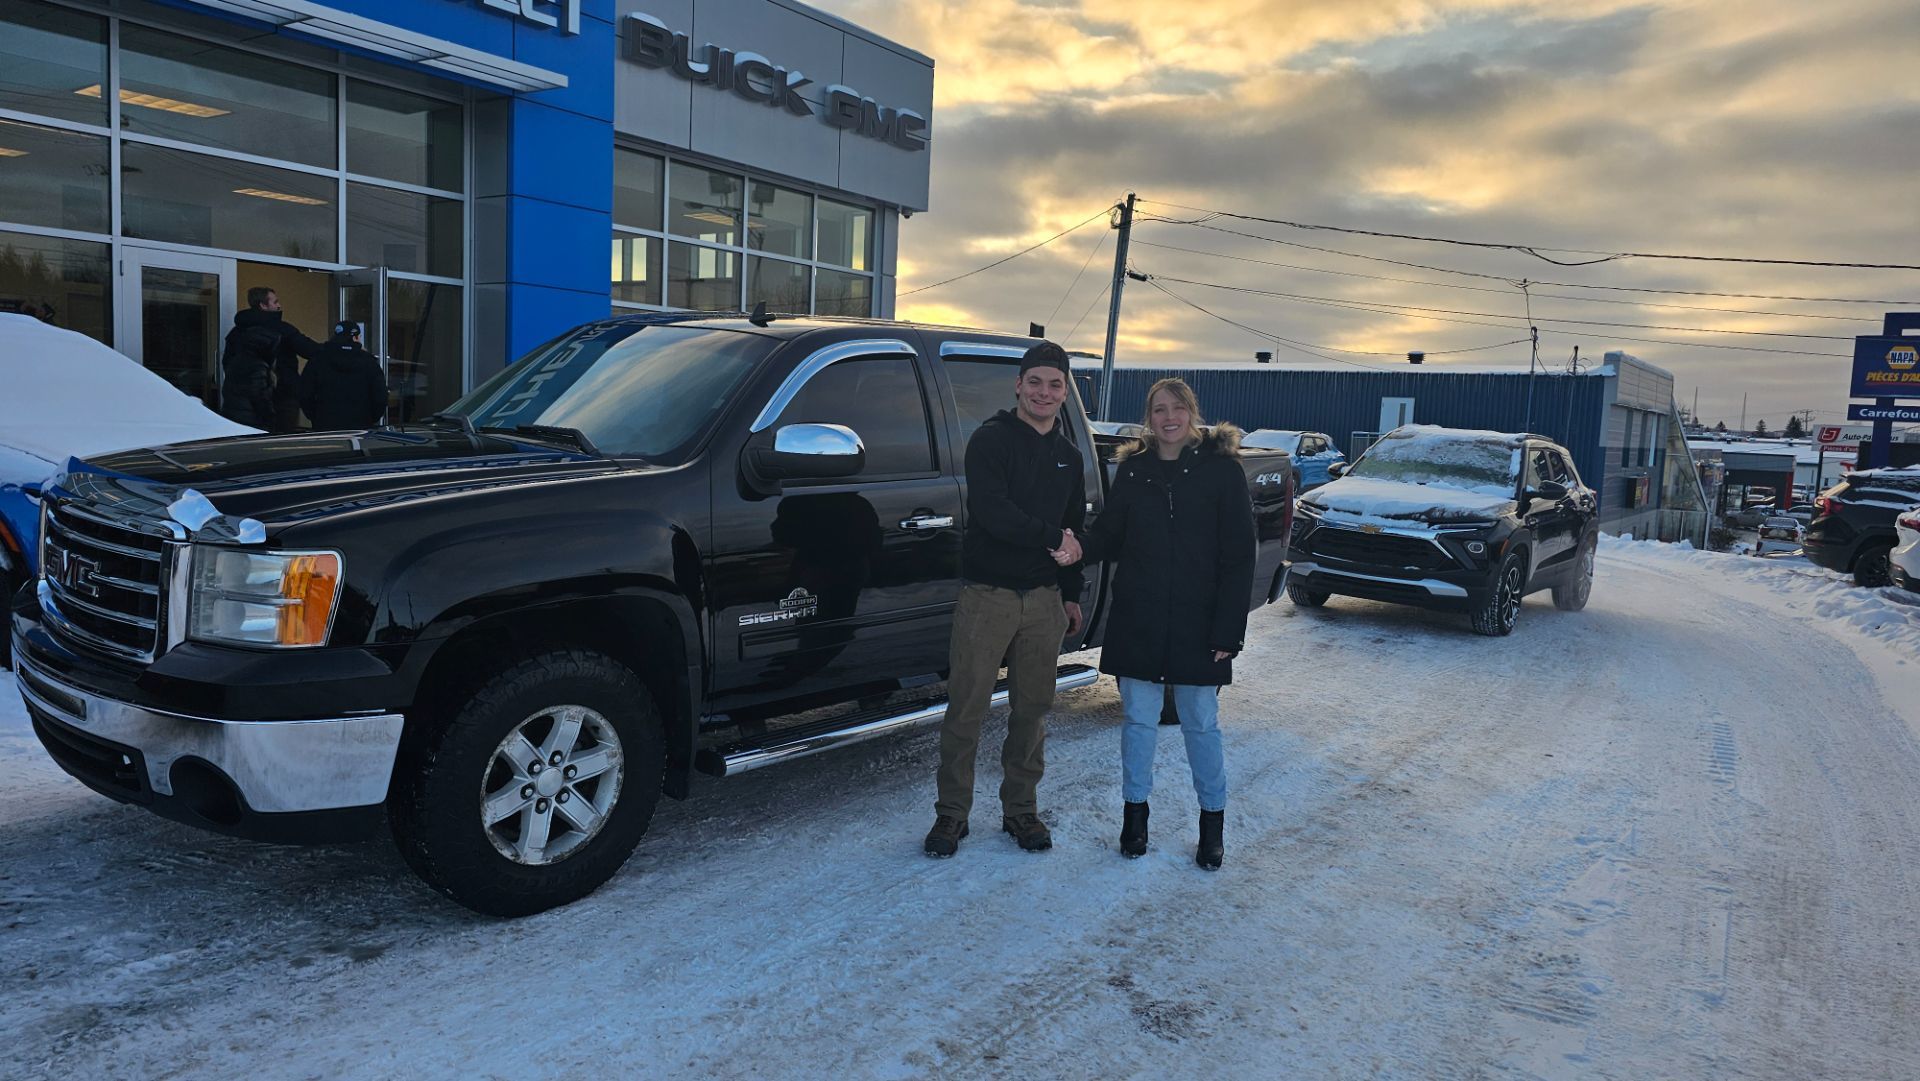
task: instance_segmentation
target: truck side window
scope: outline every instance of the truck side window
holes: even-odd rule
[[[852,358],[832,364],[811,377],[778,418],[777,425],[807,422],[843,424],[859,435],[866,449],[866,464],[860,476],[872,477],[925,473],[933,470],[933,454],[925,400],[913,360],[903,357]]]
[[[958,415],[959,441],[956,445],[956,456],[962,456],[967,442],[984,421],[1001,410],[1015,408],[1014,386],[1018,377],[1018,360],[1013,358],[994,358],[953,355],[943,358],[943,365],[956,402]],[[1069,423],[1062,428],[1069,441],[1077,444],[1078,436],[1076,425]],[[1078,409],[1077,395],[1071,395],[1065,408]]]

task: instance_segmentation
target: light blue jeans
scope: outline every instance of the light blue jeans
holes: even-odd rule
[[[1224,811],[1227,791],[1222,738],[1217,724],[1218,686],[1172,685],[1196,795],[1203,811]],[[1125,715],[1121,741],[1123,797],[1126,802],[1147,802],[1153,787],[1153,764],[1163,700],[1163,684],[1122,677],[1117,679]]]

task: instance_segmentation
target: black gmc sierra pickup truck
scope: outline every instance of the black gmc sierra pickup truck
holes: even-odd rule
[[[587,324],[539,348],[436,416],[408,427],[224,439],[118,453],[75,463],[42,491],[42,576],[14,598],[17,680],[39,738],[61,767],[100,793],[197,826],[272,841],[364,837],[386,820],[410,866],[435,889],[480,912],[521,916],[583,897],[619,869],[647,828],[659,795],[688,796],[694,769],[723,776],[939,718],[966,511],[961,455],[974,428],[1012,401],[1017,359],[1032,340],[980,332],[872,321],[644,315]],[[1260,547],[1252,607],[1284,587],[1293,475],[1284,454],[1254,452],[1245,459]],[[1077,397],[1060,413],[1086,462],[1089,511],[1099,514],[1107,476]],[[1062,652],[1100,643],[1106,572],[1087,567],[1086,622]],[[1092,669],[1066,666],[1061,686],[1090,683]]]

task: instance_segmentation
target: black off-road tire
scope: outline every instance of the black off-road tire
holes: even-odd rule
[[[1585,607],[1590,596],[1597,541],[1590,537],[1583,541],[1575,557],[1576,576],[1573,581],[1563,585],[1553,587],[1551,594],[1553,603],[1557,609],[1564,611],[1580,611]]]
[[[1510,635],[1515,628],[1525,585],[1526,567],[1525,552],[1516,550],[1508,553],[1499,566],[1487,599],[1470,613],[1472,628],[1477,634],[1496,637]]]
[[[1289,598],[1296,606],[1307,608],[1316,608],[1325,605],[1331,595],[1326,592],[1309,589],[1303,584],[1290,582],[1286,587],[1286,591]]]
[[[1864,547],[1855,560],[1853,575],[1856,585],[1869,588],[1883,587],[1892,584],[1890,558],[1893,545],[1885,542]]]
[[[504,917],[527,916],[578,900],[601,886],[623,865],[646,831],[661,793],[665,766],[665,743],[659,711],[647,686],[630,670],[602,654],[566,648],[528,658],[485,681],[469,698],[407,735],[398,757],[389,803],[393,836],[408,865],[432,888],[478,913]],[[541,711],[563,706],[581,706],[599,713],[617,734],[622,771],[617,796],[597,831],[567,855],[540,866],[518,862],[497,849],[482,821],[481,804],[501,741]]]

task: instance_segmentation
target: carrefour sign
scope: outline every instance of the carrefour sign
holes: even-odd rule
[[[669,71],[677,77],[800,117],[817,117],[827,125],[878,140],[911,152],[927,148],[927,118],[909,108],[885,106],[850,87],[836,84],[826,87],[824,111],[816,114],[813,103],[798,92],[812,80],[759,54],[722,48],[709,42],[695,47],[688,34],[674,31],[658,18],[638,12],[627,15],[623,57],[640,66]]]
[[[1920,398],[1920,337],[1876,337],[1862,336],[1855,339],[1854,365],[1850,397]]]

